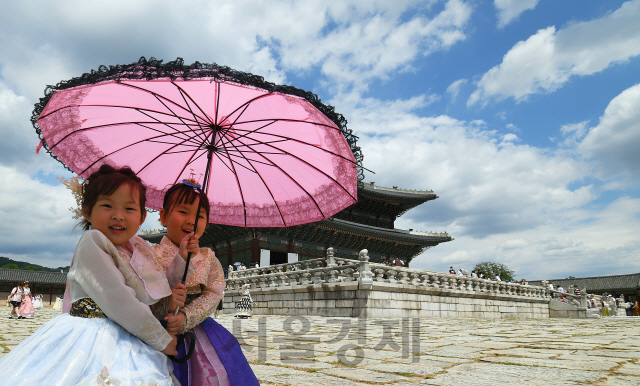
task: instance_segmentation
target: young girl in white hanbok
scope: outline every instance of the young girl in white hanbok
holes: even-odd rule
[[[70,310],[46,323],[33,334],[0,360],[0,384],[5,385],[100,385],[139,386],[143,384],[165,386],[176,384],[171,372],[171,364],[165,354],[176,355],[176,338],[168,333],[150,311],[149,305],[162,300],[173,306],[182,304],[180,290],[174,290],[174,297],[163,272],[156,264],[151,248],[135,234],[145,218],[145,187],[129,168],[118,169],[105,165],[87,179],[83,185],[82,211],[85,230],[77,246],[68,276],[68,295],[64,297],[70,301]],[[187,246],[185,242],[180,249],[186,253]]]

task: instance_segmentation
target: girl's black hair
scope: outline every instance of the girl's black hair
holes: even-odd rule
[[[193,204],[198,197],[202,197],[202,208],[204,208],[206,213],[205,220],[208,222],[210,211],[210,207],[209,200],[206,194],[203,192],[198,193],[197,189],[183,183],[178,183],[168,189],[164,196],[163,204],[163,208],[168,215],[176,205],[185,203],[189,205]]]

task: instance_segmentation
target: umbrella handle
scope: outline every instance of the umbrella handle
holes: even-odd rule
[[[183,363],[190,359],[193,354],[195,347],[195,335],[193,331],[189,330],[178,339],[177,345],[180,345],[185,339],[188,334],[191,338],[190,340],[189,349],[186,355],[182,358],[176,358],[175,356],[169,355],[168,356],[171,361],[175,363]]]

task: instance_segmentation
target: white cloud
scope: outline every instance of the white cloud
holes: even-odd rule
[[[464,85],[468,82],[467,79],[459,79],[450,84],[445,91],[451,96],[451,100],[453,104],[456,100],[462,86]]]
[[[528,10],[534,9],[539,2],[539,0],[494,0],[494,5],[498,13],[498,27],[503,28],[514,20],[519,17],[520,14]]]
[[[33,98],[41,96],[44,84],[53,84],[96,68],[101,64],[120,64],[133,62],[142,55],[172,60],[179,56],[187,61],[216,62],[240,70],[254,72],[273,82],[285,82],[285,71],[308,71],[318,66],[330,82],[326,85],[342,89],[352,87],[365,88],[371,79],[386,79],[392,72],[410,70],[415,58],[440,50],[445,50],[465,38],[464,29],[471,16],[471,7],[460,0],[449,0],[443,6],[417,1],[399,3],[391,1],[299,2],[284,0],[265,3],[246,1],[212,3],[204,0],[191,2],[188,7],[169,1],[131,3],[123,0],[114,0],[106,7],[98,7],[92,3],[74,3],[67,7],[44,1],[33,3],[14,2],[6,5],[0,19],[3,29],[12,33],[0,35],[0,75],[17,93]],[[57,28],[49,27],[53,19]]]
[[[565,146],[573,146],[577,145],[578,141],[582,139],[586,133],[589,121],[582,121],[582,122],[563,125],[560,130],[562,135],[565,139],[562,144]]]
[[[579,145],[578,149],[583,152],[585,156],[594,158],[601,162],[611,172],[618,175],[620,172],[633,174],[636,178],[640,177],[640,83],[625,90],[611,101],[607,107],[597,126],[590,129],[587,134]]]
[[[471,270],[475,264],[484,261],[494,261],[505,264],[516,272],[517,278],[538,279],[552,279],[556,278],[605,275],[635,272],[640,271],[640,262],[637,258],[637,252],[640,247],[637,237],[637,230],[640,225],[640,200],[624,197],[612,203],[602,210],[576,208],[554,214],[549,221],[535,228],[509,233],[493,234],[485,238],[477,238],[466,236],[459,236],[453,241],[428,250],[413,261],[412,267],[441,271],[445,271],[455,261],[456,269],[462,268]]]
[[[441,198],[434,203],[425,204],[407,213],[396,224],[401,227],[432,231],[448,230],[454,237],[467,236],[482,238],[495,234],[508,234],[538,227],[549,221],[549,214],[581,207],[596,198],[590,185],[574,189],[567,186],[589,175],[589,166],[565,156],[521,144],[515,134],[501,134],[487,129],[483,122],[464,122],[445,116],[421,117],[410,112],[421,105],[414,99],[404,101],[383,102],[366,100],[347,113],[351,118],[350,127],[360,135],[360,144],[365,155],[365,166],[377,173],[366,177],[380,185],[404,187],[410,189],[434,189]]]
[[[466,37],[463,30],[471,15],[471,8],[460,0],[450,0],[445,4],[444,9],[432,18],[419,12],[406,22],[401,21],[401,15],[411,9],[412,3],[385,3],[387,7],[377,8],[374,13],[366,2],[354,2],[344,7],[340,7],[340,12],[331,6],[320,16],[338,23],[337,27],[327,32],[321,32],[325,25],[311,24],[311,31],[301,37],[296,35],[279,35],[270,37],[278,45],[283,67],[293,69],[308,69],[321,63],[320,68],[322,72],[340,91],[344,91],[344,85],[354,85],[358,88],[366,88],[367,82],[374,78],[387,79],[389,73],[400,70],[409,70],[412,62],[420,55],[428,55],[435,51],[447,49]]]
[[[0,166],[0,217],[4,221],[0,222],[0,235],[1,255],[19,260],[23,260],[47,266],[64,266],[70,263],[77,238],[71,233],[75,223],[68,208],[75,206],[75,201],[69,191],[62,185],[52,186],[38,181],[12,168]]]
[[[489,70],[478,82],[478,87],[466,102],[470,106],[479,102],[486,103],[493,98],[499,100],[512,97],[519,101],[525,100],[528,96],[535,93],[552,92],[561,87],[573,76],[583,76],[600,72],[612,65],[626,61],[640,54],[640,30],[637,26],[637,22],[640,18],[640,0],[625,2],[618,10],[599,19],[572,24],[558,31],[552,26],[540,30],[525,41],[520,41],[505,55],[501,64]]]

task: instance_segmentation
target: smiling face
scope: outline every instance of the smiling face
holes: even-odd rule
[[[185,202],[181,203],[177,203],[169,210],[162,209],[160,213],[161,224],[167,228],[167,237],[175,244],[179,245],[183,238],[188,234],[193,231],[194,227],[199,199],[195,199],[193,203],[189,204]],[[199,237],[203,234],[207,224],[206,218],[207,214],[205,208],[201,208],[196,233]]]
[[[141,209],[139,202],[139,193],[136,188],[132,189],[129,184],[123,183],[110,195],[99,195],[97,201],[90,211],[86,208],[83,208],[83,216],[91,225],[95,229],[100,231],[116,246],[126,247],[128,240],[135,235],[146,216],[146,212]]]

